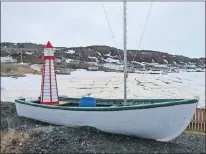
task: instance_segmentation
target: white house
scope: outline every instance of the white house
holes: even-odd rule
[[[155,65],[154,66],[154,67],[165,68],[169,67],[168,66],[167,64],[157,64]]]
[[[90,66],[89,65],[88,70],[93,71],[97,71],[98,70],[98,66]]]
[[[124,66],[125,65],[111,63],[106,63],[102,65],[104,66],[103,67],[110,69],[117,70],[123,70]]]
[[[6,56],[8,57],[1,57],[1,61],[2,63],[11,62],[11,63],[14,62],[12,63],[17,62],[17,60],[12,58],[11,56]]]

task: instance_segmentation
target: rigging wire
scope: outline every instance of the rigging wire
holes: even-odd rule
[[[116,47],[117,49],[117,44],[115,38],[115,37],[110,24],[106,11],[106,10],[102,1],[102,0],[101,1],[102,5],[104,12],[104,13],[106,17],[107,22],[110,29],[110,31],[112,35],[112,37]],[[120,54],[118,50],[118,48],[117,50],[119,55],[119,57],[122,63],[122,59]]]
[[[150,15],[152,7],[153,2],[151,2],[148,14],[146,20],[142,33],[139,43],[137,49],[135,53],[135,55],[133,59],[133,62],[136,57],[136,54],[139,48],[143,38],[146,28]],[[132,67],[133,69],[133,65],[132,63]]]

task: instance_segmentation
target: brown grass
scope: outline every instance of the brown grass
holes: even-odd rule
[[[21,149],[27,141],[31,140],[30,135],[28,133],[22,132],[17,131],[13,129],[9,129],[9,130],[5,132],[1,132],[1,153],[20,153],[21,151]]]
[[[37,74],[41,75],[41,73],[42,72],[31,69],[29,66],[22,66],[18,64],[10,63],[1,63],[1,75],[9,76],[7,75],[16,76],[22,76],[26,74]]]

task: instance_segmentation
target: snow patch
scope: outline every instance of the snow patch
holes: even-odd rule
[[[198,95],[200,99],[198,103],[198,107],[205,106],[205,72],[192,73],[188,72],[181,72],[177,74],[159,75],[139,74],[133,73],[129,74],[127,81],[128,91],[130,91],[128,94],[128,98],[134,99],[147,98],[194,98],[194,95]],[[62,75],[57,75],[57,81],[59,89],[59,95],[64,95],[72,97],[76,97],[80,98],[83,96],[87,96],[89,92],[93,96],[99,98],[115,99],[117,98],[122,99],[124,95],[123,84],[123,73],[110,72],[106,72],[100,71],[95,72],[83,70],[76,70],[68,76]],[[2,90],[1,101],[13,101],[18,98],[22,96],[26,97],[26,99],[37,99],[41,91],[41,75],[26,75],[28,76],[16,79],[9,77],[1,77],[1,87],[5,87],[7,89]],[[137,79],[144,87],[136,84]],[[82,88],[91,88],[90,90],[86,89],[79,89]],[[120,87],[116,89],[113,87]],[[159,88],[155,87],[158,85]],[[168,82],[169,84],[164,83]]]
[[[54,50],[59,50],[61,49],[54,48]]]
[[[75,61],[72,59],[66,59],[66,63],[69,63]]]
[[[166,68],[167,68],[167,65],[163,64],[158,64],[153,66],[156,66],[154,67]]]
[[[111,52],[107,53],[109,54],[105,54],[103,55],[111,58],[118,58],[118,56],[117,55],[113,56],[111,56]]]
[[[141,66],[145,66],[144,61],[143,63],[135,61],[131,61],[131,63],[140,64]]]
[[[112,58],[106,58],[108,59],[104,59],[104,61],[111,63],[120,63],[120,61]]]
[[[92,59],[93,59],[97,62],[98,62],[98,58],[96,57],[90,57],[90,56],[87,58]]]
[[[101,56],[101,53],[97,52],[98,55]]]
[[[195,63],[189,62],[189,64],[193,65]]]
[[[162,60],[168,64],[168,61],[164,59]]]
[[[104,54],[104,56],[111,56],[111,52],[107,53],[109,54]]]
[[[74,54],[76,52],[73,50],[69,50],[65,53]]]
[[[28,63],[20,62],[20,65],[30,65]]]
[[[34,52],[25,52],[25,54],[30,55],[34,54]]]

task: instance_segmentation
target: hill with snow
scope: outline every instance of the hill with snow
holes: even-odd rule
[[[101,63],[121,63],[121,60],[123,60],[123,52],[121,49],[117,49],[113,47],[98,45],[92,45],[94,46],[80,47],[55,47],[55,54],[57,58],[66,57],[66,59],[73,60]],[[146,50],[128,50],[128,57],[127,57],[129,64],[132,60],[135,63],[141,63],[143,62],[148,63],[171,64],[178,65],[176,64],[183,65],[191,65],[193,64],[197,66],[204,66],[205,64],[205,57],[203,58],[190,58],[185,56],[179,55],[172,55],[165,52]],[[1,45],[1,57],[9,55],[16,59],[20,62],[20,57],[22,51],[22,53],[24,62],[37,63],[41,63],[41,58],[43,54],[44,45],[40,44],[28,43],[20,43],[2,42]],[[136,52],[136,56],[134,60],[134,57],[134,56]]]

